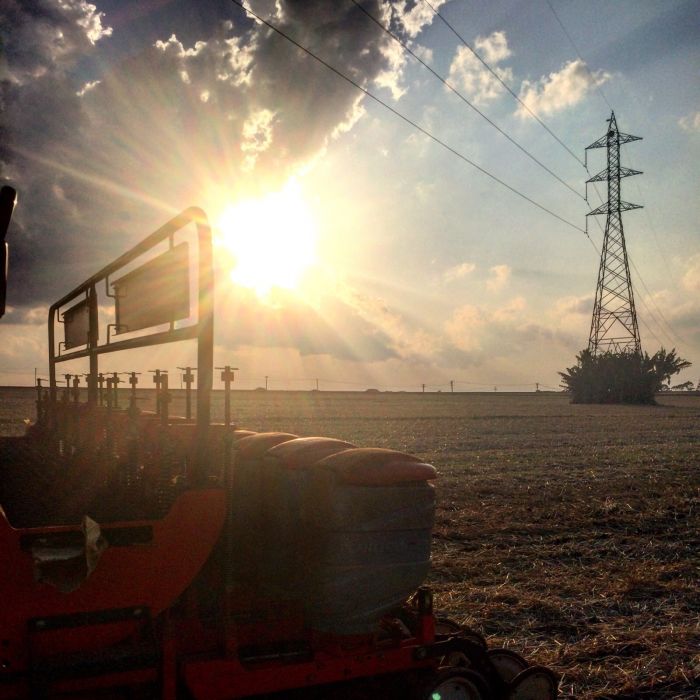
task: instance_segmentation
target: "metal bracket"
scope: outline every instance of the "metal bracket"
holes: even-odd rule
[[[111,329],[114,328],[115,332],[119,332],[121,328],[124,329],[123,332],[128,332],[128,327],[123,324],[119,324],[113,323],[115,324],[107,324],[107,344],[110,344]]]

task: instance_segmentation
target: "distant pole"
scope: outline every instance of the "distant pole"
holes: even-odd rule
[[[269,378],[266,374],[265,379],[265,388],[267,391],[268,387],[268,380]]]
[[[132,416],[136,410],[136,403],[137,399],[136,394],[136,387],[138,383],[138,378],[137,378],[140,373],[133,371],[128,374],[130,375],[129,382],[131,386],[130,399],[130,409]]]
[[[182,389],[183,379],[186,387],[186,419],[191,420],[191,388],[195,378],[191,371],[198,369],[188,366],[186,367],[177,367],[184,372],[180,376],[180,384]]]
[[[422,387],[422,393],[425,393],[425,386],[426,386],[423,382]]]
[[[498,388],[497,390],[497,386],[494,386],[494,392],[497,392]]]
[[[316,382],[316,391],[320,390],[319,389],[319,381],[317,377]]]
[[[148,371],[154,374],[153,381],[155,385],[156,389],[156,414],[159,415],[161,414],[161,387],[162,377],[166,375],[168,370],[155,369],[157,370],[150,370]]]
[[[37,384],[37,369],[35,366],[34,371],[34,386],[38,385]]]
[[[231,399],[231,384],[235,381],[235,376],[234,372],[239,369],[236,367],[227,366],[221,367],[217,367],[216,369],[222,370],[221,379],[224,383],[225,397],[225,419],[224,421],[227,428],[231,425],[231,411],[230,407]]]
[[[121,381],[119,378],[119,372],[113,372],[112,375],[113,375],[114,397],[114,407],[117,408],[119,407],[118,390],[118,385]]]
[[[450,385],[451,393],[454,393],[454,380],[450,380]]]

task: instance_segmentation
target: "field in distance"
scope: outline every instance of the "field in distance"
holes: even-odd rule
[[[563,674],[562,694],[578,698],[698,698],[700,692],[700,395],[662,395],[656,407],[570,405],[567,395],[552,393],[428,394],[390,393],[274,392],[233,392],[232,411],[239,427],[342,438],[363,446],[390,447],[415,454],[438,467],[438,506],[430,584],[436,592],[436,607],[446,615],[485,634],[491,646],[505,645]],[[22,434],[22,419],[34,417],[32,389],[1,389],[0,394],[0,434]],[[175,390],[171,413],[184,415],[184,394]],[[213,420],[223,417],[223,394],[214,392]],[[150,409],[154,393],[143,390],[138,405]],[[126,406],[128,391],[122,390],[119,401]]]

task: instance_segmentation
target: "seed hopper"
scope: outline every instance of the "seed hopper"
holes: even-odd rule
[[[189,208],[51,306],[48,321],[50,378],[47,386],[37,386],[37,420],[21,438],[3,438],[0,526],[0,699],[36,697],[150,697],[212,700],[251,697],[279,697],[549,700],[557,696],[557,677],[546,668],[530,665],[514,651],[488,648],[483,636],[439,616],[426,586],[435,506],[435,468],[399,451],[360,446],[338,439],[239,429],[231,419],[230,387],[235,367],[218,368],[225,386],[225,422],[212,423],[210,404],[213,375],[213,281],[211,237],[205,213]],[[167,372],[122,375],[100,371],[102,355],[186,340],[197,344],[196,393],[192,368],[186,368],[186,416],[172,416]],[[141,411],[135,390],[140,382],[156,389],[157,411]],[[59,363],[80,360],[89,365],[86,376],[57,374]],[[128,401],[117,389],[122,381],[130,388]]]

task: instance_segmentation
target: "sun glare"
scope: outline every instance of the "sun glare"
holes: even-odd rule
[[[292,181],[281,191],[269,194],[261,199],[243,201],[227,206],[223,211],[218,221],[217,242],[231,255],[233,267],[231,277],[233,282],[253,289],[261,296],[267,295],[275,286],[296,291],[305,273],[316,261],[316,248],[317,230],[315,221],[298,185]]]

